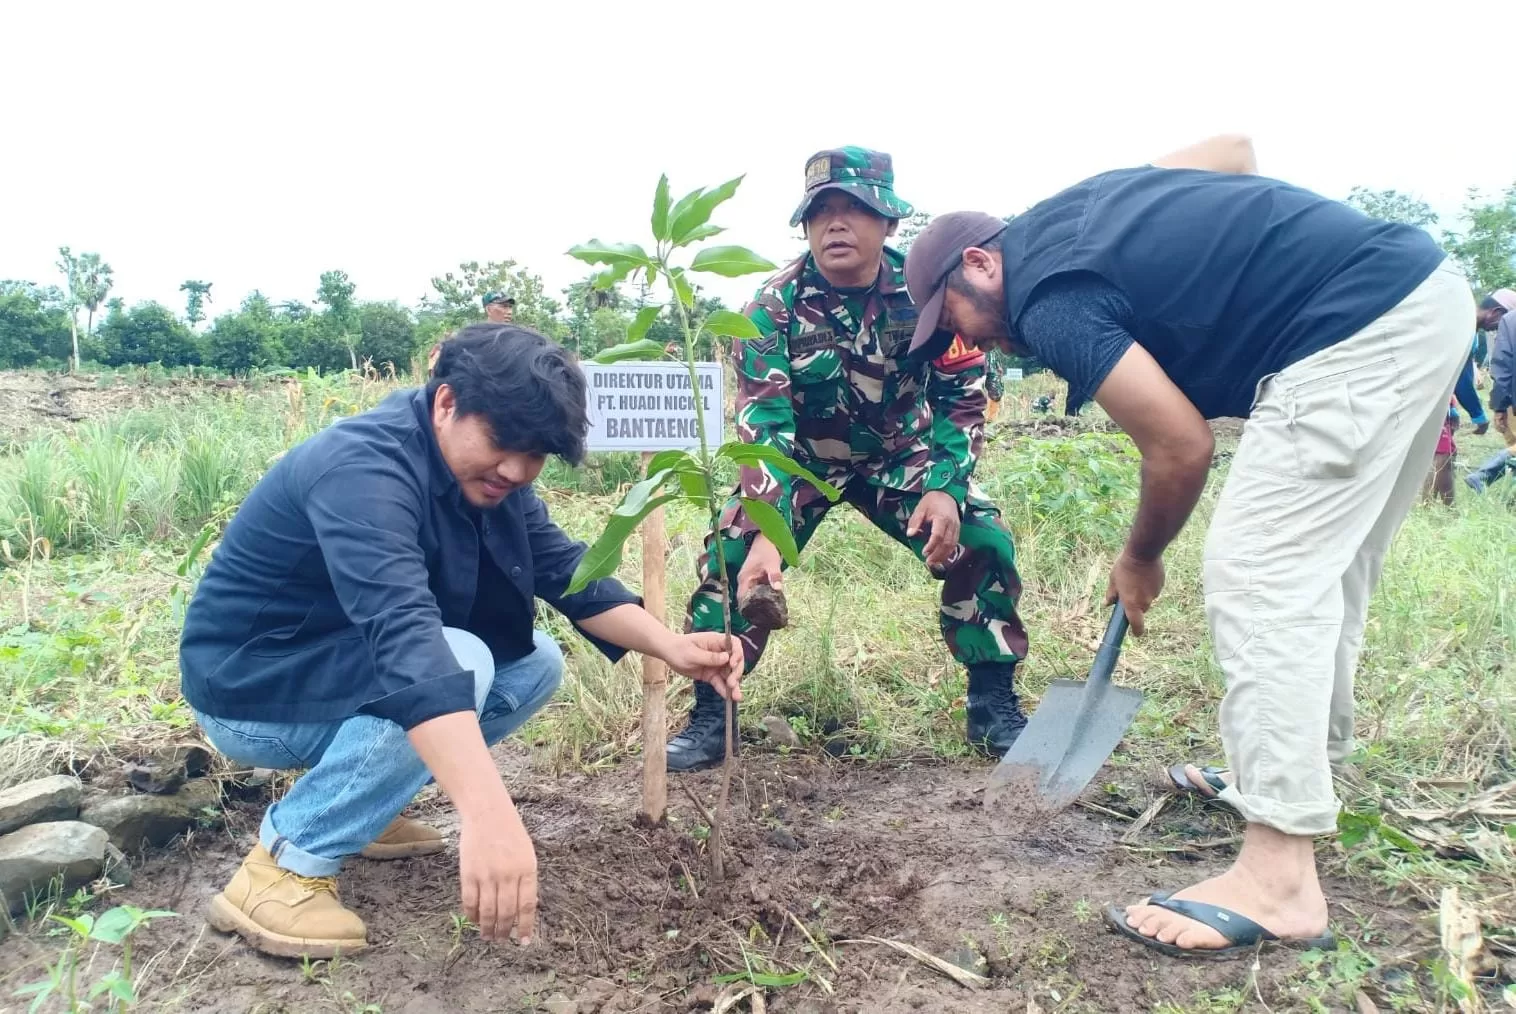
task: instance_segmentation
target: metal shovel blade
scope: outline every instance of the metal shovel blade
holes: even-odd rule
[[[1118,602],[1087,682],[1060,680],[1052,683],[1022,733],[992,774],[985,798],[985,806],[1023,806],[1048,813],[1070,804],[1091,781],[1124,736],[1143,700],[1141,691],[1112,685],[1110,679],[1127,625],[1124,611]]]

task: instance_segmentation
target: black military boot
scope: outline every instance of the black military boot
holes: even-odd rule
[[[1027,724],[1027,719],[1021,708],[1013,684],[1016,663],[982,663],[968,667],[967,738],[970,746],[997,757],[1001,756],[1011,747]]]
[[[725,716],[726,702],[708,682],[695,682],[695,703],[686,727],[669,741],[666,748],[667,768],[672,771],[696,770],[719,763],[725,759]]]

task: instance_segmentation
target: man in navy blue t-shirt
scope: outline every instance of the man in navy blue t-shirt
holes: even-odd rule
[[[1069,411],[1093,399],[1132,437],[1143,455],[1141,495],[1131,531],[1111,574],[1107,601],[1121,600],[1137,634],[1164,581],[1162,553],[1186,522],[1205,485],[1214,449],[1208,418],[1235,416],[1247,419],[1207,540],[1203,564],[1207,620],[1228,687],[1219,722],[1231,770],[1176,768],[1175,782],[1231,804],[1249,821],[1238,862],[1219,877],[1106,914],[1116,930],[1174,957],[1251,952],[1261,941],[1327,942],[1327,905],[1316,875],[1312,838],[1335,830],[1338,810],[1330,766],[1352,751],[1352,685],[1368,604],[1390,541],[1415,499],[1431,458],[1475,318],[1469,284],[1423,230],[1369,218],[1341,203],[1257,174],[1249,141],[1216,138],[1145,166],[1106,173],[1075,185],[1006,224],[986,214],[958,213],[937,218],[912,245],[906,268],[909,291],[922,311],[912,350],[930,356],[953,331],[976,343],[1035,357],[1069,382]]]

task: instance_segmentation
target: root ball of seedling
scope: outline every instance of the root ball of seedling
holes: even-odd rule
[[[759,584],[739,600],[738,609],[741,615],[750,623],[759,628],[771,630],[785,629],[788,624],[788,612],[787,605],[783,592],[768,585]]]

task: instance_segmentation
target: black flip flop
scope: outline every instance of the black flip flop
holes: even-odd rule
[[[1329,931],[1318,938],[1282,939],[1253,920],[1227,909],[1207,903],[1171,898],[1172,892],[1159,892],[1149,897],[1146,903],[1182,915],[1219,932],[1231,944],[1223,948],[1184,948],[1146,936],[1128,924],[1125,910],[1109,904],[1104,913],[1107,924],[1118,933],[1164,955],[1180,959],[1223,961],[1254,954],[1272,945],[1301,950],[1336,950],[1336,937]]]
[[[1181,795],[1193,795],[1203,800],[1230,807],[1229,803],[1218,795],[1228,787],[1228,783],[1220,776],[1229,769],[1218,766],[1208,766],[1198,769],[1205,783],[1212,791],[1208,792],[1192,781],[1187,776],[1185,764],[1177,764],[1167,769],[1167,775],[1174,793]]]

